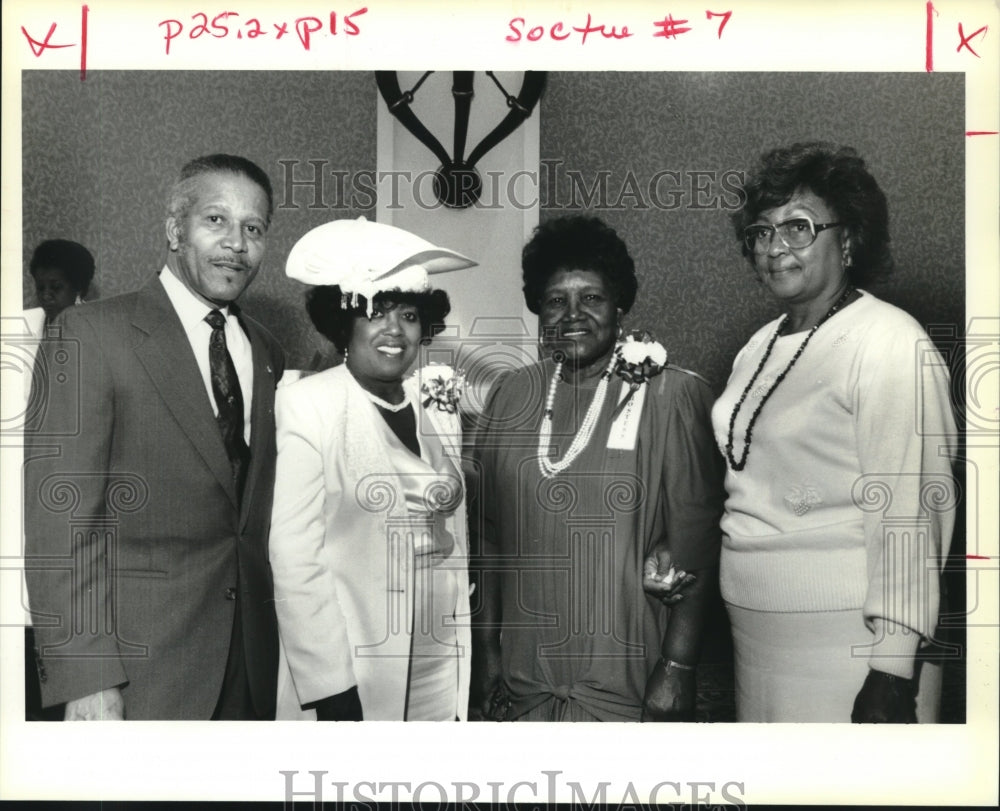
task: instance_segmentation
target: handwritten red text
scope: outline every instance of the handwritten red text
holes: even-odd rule
[[[652,36],[676,39],[678,35],[689,32],[691,29],[687,27],[688,19],[682,19],[676,20],[669,14],[660,21],[654,22],[654,25],[661,29]]]
[[[722,34],[725,27],[732,15],[732,11],[720,12],[714,12],[706,10],[706,18],[710,20],[714,17],[722,17],[722,21],[718,29],[717,38],[721,39]]]
[[[571,41],[578,44],[586,44],[591,36],[596,40],[621,40],[635,36],[628,25],[611,25],[595,22],[589,12],[584,23],[572,24],[564,20],[542,23],[533,21],[529,24],[525,17],[514,17],[509,20],[506,41],[513,43],[548,41]],[[652,37],[673,40],[693,30],[687,18],[676,18],[668,12],[662,19],[653,21],[654,31]],[[711,22],[718,18],[716,33],[718,39],[722,38],[723,32],[734,13],[730,10],[716,11],[705,9],[705,18]]]
[[[34,57],[40,57],[48,50],[75,47],[78,43],[70,42],[52,42],[52,38],[57,29],[57,22],[52,22],[43,40],[39,40],[28,31],[24,26],[19,27],[24,36]],[[79,43],[80,51],[80,75],[82,81],[86,78],[87,62],[88,16],[89,9],[88,5],[81,5],[80,39]]]
[[[585,25],[574,25],[567,28],[564,22],[558,21],[551,24],[528,26],[524,17],[518,17],[512,18],[509,23],[510,34],[505,37],[506,41],[515,43],[525,41],[534,42],[544,38],[556,41],[565,41],[572,37],[581,44],[586,44],[588,37],[592,34],[597,34],[606,39],[619,40],[633,36],[627,26],[621,26],[620,33],[617,26],[608,27],[604,24],[594,24],[592,17],[588,12]]]
[[[966,37],[962,22],[958,22],[958,26],[959,44],[955,51],[958,52],[964,47],[976,57],[980,58],[978,53],[973,49],[970,43],[973,39],[979,36],[985,36],[989,26],[983,26]]]
[[[304,50],[310,50],[315,36],[320,34],[334,36],[342,33],[349,38],[362,33],[355,19],[369,10],[365,6],[346,15],[339,15],[337,11],[331,11],[326,20],[315,16],[300,17],[292,20],[262,23],[259,19],[254,17],[243,20],[238,12],[224,11],[211,16],[200,12],[193,15],[187,25],[176,19],[163,20],[158,25],[163,29],[166,53],[170,55],[172,42],[186,33],[186,39],[196,40],[204,36],[214,39],[224,39],[228,38],[253,40],[263,36],[273,36],[276,41],[288,36],[297,40]]]

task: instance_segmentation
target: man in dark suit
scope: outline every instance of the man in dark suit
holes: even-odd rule
[[[169,250],[165,268],[136,292],[66,310],[61,317],[62,338],[45,341],[36,366],[35,395],[40,406],[26,428],[25,498],[26,574],[36,636],[39,676],[45,706],[66,702],[65,719],[273,719],[277,664],[277,637],[267,546],[275,463],[273,394],[284,367],[283,353],[274,338],[233,303],[252,281],[263,259],[273,206],[271,183],[258,165],[234,155],[210,155],[187,163],[169,197],[166,231]]]

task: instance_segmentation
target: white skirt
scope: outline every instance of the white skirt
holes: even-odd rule
[[[869,671],[866,647],[872,644],[874,637],[865,625],[860,610],[808,612],[774,612],[750,610],[726,603],[733,632],[737,718],[738,722],[849,722],[855,699]],[[921,723],[938,722],[942,680],[941,666],[928,662],[918,664],[917,720]]]
[[[455,721],[458,715],[458,646],[456,626],[456,615],[458,600],[457,575],[452,569],[440,567],[418,568],[415,572],[415,593],[413,626],[405,721]]]

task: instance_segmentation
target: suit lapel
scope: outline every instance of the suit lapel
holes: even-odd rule
[[[404,381],[404,386],[408,388],[415,408],[418,434],[423,448],[428,455],[427,463],[438,472],[459,476],[460,471],[456,463],[456,449],[454,432],[433,408],[422,408],[421,393],[415,379],[411,377]]]
[[[146,336],[135,348],[135,352],[168,409],[234,504],[238,504],[232,477],[232,469],[203,384],[201,374],[182,325],[158,279],[154,277],[139,293],[132,324]]]
[[[248,518],[251,495],[254,491],[268,452],[267,446],[273,437],[273,409],[276,374],[264,340],[256,326],[241,315],[235,305],[231,305],[240,319],[240,323],[251,344],[254,373],[251,407],[251,461],[245,485],[241,521],[241,529]]]

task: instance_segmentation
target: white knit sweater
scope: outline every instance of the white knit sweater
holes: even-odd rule
[[[741,473],[727,467],[721,581],[723,598],[731,604],[763,611],[815,611],[861,609],[866,623],[875,634],[871,654],[873,668],[909,677],[919,639],[933,634],[939,606],[939,573],[949,547],[957,495],[950,468],[956,449],[956,429],[949,399],[949,379],[946,364],[920,325],[903,311],[867,293],[821,325],[795,365],[765,405],[753,429],[748,461]],[[728,386],[713,408],[713,426],[720,449],[726,449],[731,415],[778,325],[777,320],[758,330],[736,357]],[[806,338],[805,332],[780,337],[736,419],[734,455],[739,460],[750,415]]]

